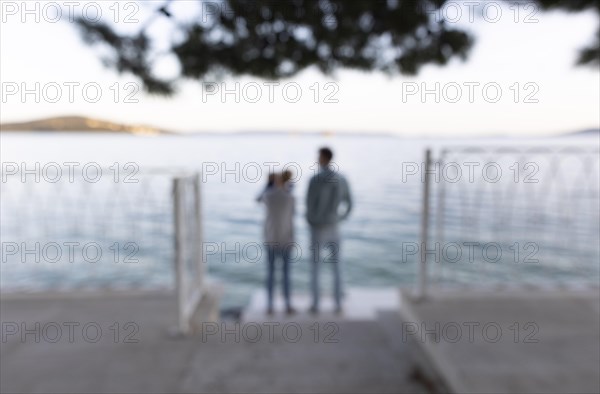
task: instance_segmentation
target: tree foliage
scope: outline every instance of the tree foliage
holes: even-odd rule
[[[215,74],[251,75],[269,79],[278,79],[292,76],[310,66],[316,66],[326,75],[340,68],[364,70],[378,70],[388,73],[416,74],[422,66],[429,64],[445,65],[453,58],[465,59],[475,39],[471,35],[448,23],[442,18],[434,18],[434,12],[441,9],[447,0],[226,0],[203,2],[201,15],[192,23],[178,22],[169,9],[173,0],[167,0],[157,9],[152,17],[134,35],[118,34],[109,24],[92,22],[82,18],[77,20],[85,39],[91,43],[107,44],[113,54],[104,62],[120,72],[128,72],[140,78],[147,90],[152,93],[169,94],[174,90],[174,81],[157,78],[153,73],[152,39],[147,28],[158,17],[167,18],[176,25],[183,38],[173,43],[169,50],[177,59],[180,65],[180,77],[199,79]],[[580,11],[591,8],[600,13],[600,0],[534,0],[541,9],[551,10]],[[580,52],[579,64],[598,64],[600,39],[596,36],[596,43]]]

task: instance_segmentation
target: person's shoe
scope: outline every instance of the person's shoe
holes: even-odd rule
[[[287,307],[286,312],[287,315],[294,315],[296,314],[296,310],[292,307]]]
[[[343,308],[341,306],[337,306],[334,310],[335,315],[339,315],[337,316],[343,315]]]
[[[268,307],[266,313],[267,315],[272,316],[274,313],[274,311],[272,307]]]
[[[317,307],[313,306],[310,307],[308,312],[313,315],[318,315],[319,311]]]

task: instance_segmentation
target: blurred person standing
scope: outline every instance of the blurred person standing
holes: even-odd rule
[[[307,210],[306,218],[310,226],[312,255],[311,278],[312,304],[309,311],[315,314],[319,312],[320,291],[319,280],[319,272],[320,266],[323,262],[330,263],[333,269],[334,287],[335,313],[342,313],[342,298],[343,294],[341,272],[339,222],[346,219],[352,210],[352,199],[348,183],[342,175],[332,169],[331,162],[334,156],[330,148],[320,148],[318,157],[319,171],[311,179],[309,184],[306,201]],[[330,249],[326,260],[322,261],[320,253],[324,249]]]
[[[264,226],[264,243],[267,253],[267,279],[266,284],[268,301],[267,314],[274,314],[273,304],[275,281],[275,265],[277,257],[281,257],[283,268],[283,293],[287,315],[295,313],[291,303],[290,263],[290,253],[294,243],[294,234],[293,219],[295,208],[295,199],[286,185],[290,178],[281,174],[271,174],[269,178],[269,184],[258,199],[266,205],[266,216]]]

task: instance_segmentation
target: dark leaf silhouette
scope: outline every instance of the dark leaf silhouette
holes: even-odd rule
[[[152,72],[151,39],[146,33],[146,27],[157,17],[169,18],[183,33],[183,39],[173,44],[169,51],[180,62],[180,77],[198,79],[226,74],[240,75],[244,74],[270,79],[290,77],[312,65],[327,75],[341,68],[381,71],[387,73],[417,74],[422,66],[429,64],[445,65],[453,58],[466,59],[474,40],[469,34],[433,17],[433,11],[440,9],[447,0],[224,0],[220,2],[204,2],[203,12],[194,23],[180,24],[168,9],[172,1],[166,1],[136,35],[126,36],[115,33],[109,25],[77,20],[87,42],[107,44],[115,55],[103,62],[121,72],[128,72],[140,78],[148,92],[170,95],[174,90],[174,82],[155,77]],[[537,0],[537,6],[543,10],[558,9],[572,12],[593,9],[600,13],[600,0]],[[597,65],[599,61],[600,38],[596,37],[596,43],[582,50],[577,63]]]

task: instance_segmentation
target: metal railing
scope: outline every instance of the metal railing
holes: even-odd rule
[[[37,173],[32,164],[29,173],[18,171],[2,174],[0,209],[2,242],[1,285],[3,292],[56,292],[134,290],[175,290],[177,295],[178,329],[185,334],[190,330],[190,319],[203,293],[204,269],[201,252],[202,238],[202,215],[200,193],[200,178],[198,174],[175,169],[148,169],[131,172],[119,172],[113,167],[94,167],[88,174],[55,168],[53,173]]]
[[[565,288],[598,286],[600,253],[600,162],[600,153],[597,148],[575,147],[452,147],[439,150],[434,158],[432,151],[427,149],[423,166],[423,198],[421,232],[421,250],[416,295],[421,298],[426,296],[429,288],[444,286],[464,286],[494,289],[521,287],[561,287]]]

